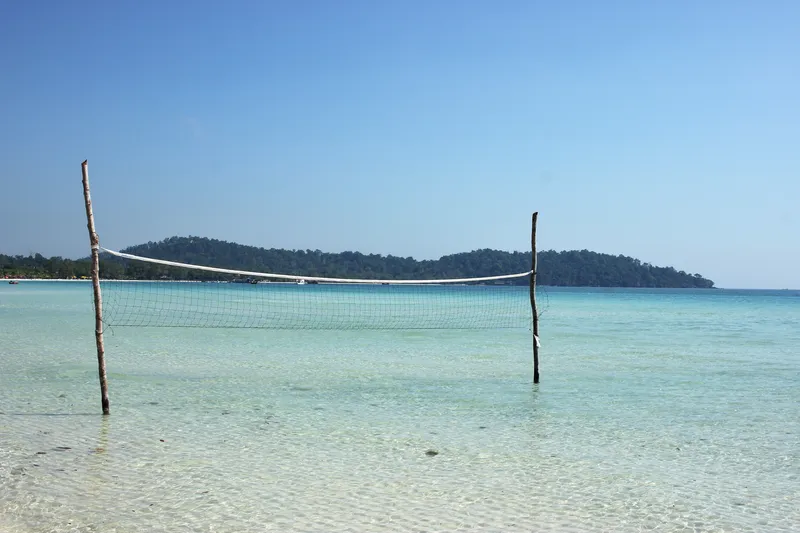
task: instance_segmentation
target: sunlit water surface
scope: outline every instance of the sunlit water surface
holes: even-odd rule
[[[277,331],[257,329],[118,328],[105,332],[112,416],[100,416],[90,287],[87,283],[25,283],[0,286],[0,530],[8,532],[273,531],[800,531],[800,292],[542,289],[542,383],[531,385],[531,333],[526,330],[342,331]]]

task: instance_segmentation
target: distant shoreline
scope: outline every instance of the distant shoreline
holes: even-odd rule
[[[538,289],[614,289],[637,290],[689,290],[694,291],[698,290],[719,291],[764,291],[787,292],[796,292],[800,289],[789,289],[785,288],[777,289],[749,288],[715,287],[706,288],[680,287],[635,287],[613,286],[576,286],[554,285],[537,285]],[[175,280],[141,280],[119,279],[101,279],[101,282],[140,283],[174,283],[221,284],[244,285],[249,283],[236,283],[228,281]],[[82,279],[36,278],[4,278],[0,281],[10,282],[14,281],[18,282],[55,283],[85,283],[90,284],[92,280]],[[295,282],[272,281],[268,283],[259,283],[259,285],[296,285]],[[344,285],[348,283],[334,283],[334,285]],[[496,285],[500,287],[509,287],[505,285]],[[328,285],[326,282],[321,284]]]
[[[115,279],[150,279],[230,281],[236,273],[244,275],[286,272],[300,272],[314,278],[396,280],[466,279],[492,277],[500,273],[528,273],[532,265],[532,252],[511,252],[487,249],[444,255],[438,259],[422,260],[391,255],[369,254],[351,251],[331,253],[314,250],[267,249],[199,237],[175,237],[124,248],[120,258],[107,251],[101,254],[102,275]],[[689,288],[706,288],[714,286],[714,282],[700,275],[677,270],[673,267],[660,267],[631,257],[580,250],[560,251],[546,250],[537,252],[537,281],[539,286],[575,286]],[[0,254],[0,273],[9,277],[90,279],[91,263],[87,258],[72,260],[57,257],[47,258],[38,254],[25,257]],[[528,286],[527,275],[511,276],[504,283],[519,286]]]

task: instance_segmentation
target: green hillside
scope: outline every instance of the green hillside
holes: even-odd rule
[[[252,271],[327,277],[382,279],[437,279],[479,277],[524,272],[531,268],[531,252],[508,252],[486,249],[444,256],[437,260],[424,260],[355,252],[327,253],[316,250],[267,249],[199,237],[171,237],[161,241],[132,246],[122,251],[132,254],[186,263]],[[539,253],[538,284],[561,286],[684,288],[712,288],[713,282],[697,274],[689,274],[670,267],[657,267],[626,256],[616,256],[583,250],[562,252],[544,251]],[[89,275],[89,265],[87,260],[69,260],[58,257],[46,258],[37,254],[29,257],[0,255],[0,274],[9,277],[69,278]],[[102,277],[118,279],[158,279],[231,280],[235,277],[200,271],[172,268],[153,264],[122,260],[103,255]],[[513,283],[527,285],[527,278],[518,278]]]

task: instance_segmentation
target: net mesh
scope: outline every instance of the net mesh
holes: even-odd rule
[[[209,271],[234,277],[229,281],[204,282],[196,281],[131,281],[105,280],[101,282],[104,303],[103,316],[105,324],[114,326],[294,329],[467,329],[530,328],[532,321],[528,286],[509,285],[530,273],[455,280],[347,280],[237,271],[143,258],[105,250],[127,262],[160,264],[174,268]]]

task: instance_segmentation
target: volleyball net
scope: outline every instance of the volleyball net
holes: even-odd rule
[[[469,329],[532,328],[532,316],[528,285],[519,285],[520,278],[531,277],[531,272],[456,279],[353,279],[246,271],[190,264],[151,258],[100,248],[105,257],[101,270],[115,268],[141,279],[135,280],[103,279],[101,283],[103,298],[103,322],[110,326],[229,328],[310,329]]]

